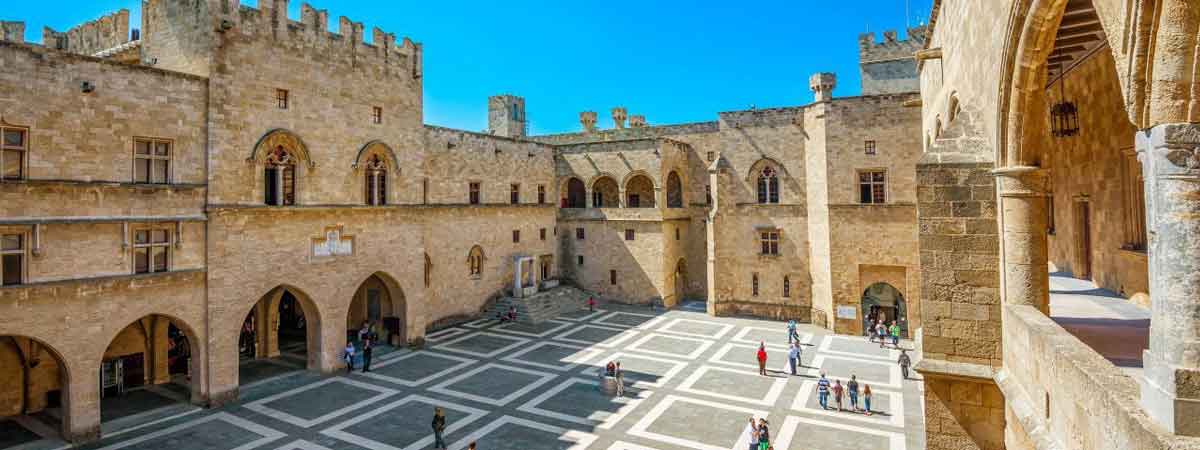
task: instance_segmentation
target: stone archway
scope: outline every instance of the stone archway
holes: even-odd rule
[[[594,180],[592,184],[592,200],[591,207],[596,208],[612,208],[619,207],[619,188],[616,181],[611,176],[603,175]]]
[[[160,314],[149,314],[120,329],[109,341],[101,358],[98,375],[100,402],[100,418],[102,423],[115,420],[178,403],[197,403],[201,402],[200,377],[204,359],[198,347],[201,343],[193,329],[178,319]]]
[[[562,190],[564,196],[561,200],[560,207],[565,208],[582,208],[586,207],[586,187],[582,180],[574,177],[569,177],[565,183],[565,189]]]
[[[347,313],[346,322],[347,339],[358,344],[360,331],[364,325],[368,326],[370,332],[377,336],[377,343],[399,346],[407,343],[407,313],[404,292],[394,278],[382,272],[376,272],[365,279],[359,286],[354,295]]]
[[[639,173],[631,176],[626,180],[624,192],[625,199],[624,206],[628,208],[654,208],[656,204],[656,189],[652,179],[644,174]]]
[[[292,286],[280,285],[264,294],[248,311],[238,330],[237,349],[240,362],[239,381],[243,383],[275,375],[282,372],[301,369],[320,370],[322,354],[321,318],[316,305],[306,293]]]
[[[680,208],[684,207],[684,198],[681,179],[676,171],[673,170],[668,173],[666,184],[666,199],[668,208]]]
[[[0,380],[5,380],[0,385],[0,420],[12,419],[5,431],[10,434],[9,438],[17,446],[40,439],[36,431],[29,429],[27,420],[45,421],[49,418],[68,416],[70,396],[70,371],[59,352],[41,341],[30,337],[15,335],[2,335],[0,339]],[[57,431],[63,436],[69,436],[67,420],[60,420]],[[39,414],[39,419],[31,418],[32,414]]]
[[[882,317],[888,327],[894,320],[901,327],[901,338],[908,338],[909,334],[907,317],[908,306],[901,291],[888,283],[879,282],[868,286],[861,296],[861,307],[864,333],[869,333],[875,321]]]

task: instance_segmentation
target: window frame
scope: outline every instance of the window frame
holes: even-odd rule
[[[516,230],[512,230],[512,239],[513,243],[520,243],[520,230],[518,229]]]
[[[383,108],[379,106],[372,106],[372,124],[383,124]]]
[[[858,189],[858,198],[859,204],[869,205],[874,204],[887,204],[890,197],[887,169],[881,168],[874,168],[870,169],[857,169],[855,182]],[[863,188],[868,186],[870,187],[871,197],[871,202],[863,202]],[[882,186],[882,201],[877,201],[875,187]],[[883,181],[874,181],[874,175],[878,173],[883,175]],[[863,181],[862,178],[864,174],[870,174],[870,181]]]
[[[133,160],[132,181],[134,184],[157,185],[172,184],[174,167],[173,160],[174,151],[175,147],[173,139],[165,138],[158,138],[147,136],[134,136],[132,140],[133,146],[131,151]],[[164,180],[160,182],[154,180],[153,163],[156,161],[162,161],[166,163],[166,167],[164,173]],[[147,181],[139,181],[137,172],[139,163],[144,160],[150,162],[150,166],[147,167]],[[144,155],[138,154],[138,144],[144,142],[149,145],[149,153]],[[167,156],[156,155],[155,152],[159,144],[167,144]]]
[[[163,224],[150,224],[133,227],[130,231],[131,240],[130,245],[131,273],[136,275],[171,272],[173,258],[172,250],[174,239],[174,231]],[[161,271],[156,268],[154,260],[155,250],[162,248],[166,261]],[[138,271],[137,260],[138,255],[143,249],[146,253],[147,263],[147,271]],[[164,232],[164,240],[160,242],[154,241],[153,236],[154,232]],[[139,233],[146,233],[147,238],[146,242],[138,243],[137,238]]]
[[[28,178],[28,163],[31,144],[30,143],[31,135],[30,128],[17,126],[5,125],[0,125],[0,182],[5,181],[11,181],[24,180]],[[20,160],[18,164],[18,173],[16,177],[8,177],[4,176],[6,164],[4,157],[4,153],[11,152],[20,152]],[[3,140],[4,134],[11,131],[15,131],[20,133],[22,137],[22,141],[20,146],[10,146],[5,144]]]
[[[271,206],[295,206],[298,202],[298,196],[297,181],[299,177],[299,164],[295,156],[295,152],[282,146],[278,146],[271,153],[281,150],[286,153],[289,158],[287,163],[272,163],[269,155],[263,166],[264,182],[270,173],[276,178],[273,185],[275,193],[268,193],[266,184],[264,187],[264,204]],[[287,190],[285,187],[287,178],[286,171],[291,170],[291,180],[290,184],[291,198],[288,202]],[[268,201],[274,196],[275,203]]]
[[[768,230],[759,230],[760,256],[779,256],[780,252],[779,248],[782,240],[782,232],[777,229],[770,229]]]
[[[617,270],[613,269],[610,269],[610,285],[617,285]]]
[[[510,185],[510,204],[520,204],[520,183],[514,183]]]
[[[586,236],[585,229],[581,227],[577,227],[576,230],[576,239],[579,240],[585,240]]]
[[[545,185],[537,185],[537,201],[538,205],[546,203],[546,189]]]
[[[864,140],[864,154],[872,156],[877,155],[877,145],[876,147],[877,142],[874,140]]]
[[[481,247],[477,245],[471,247],[468,253],[468,274],[471,279],[480,279],[482,276],[483,266],[484,268],[485,255]]]
[[[0,286],[19,286],[28,283],[28,273],[30,257],[30,233],[24,231],[8,232],[0,231],[0,242],[7,236],[17,236],[19,239],[19,247],[14,250],[4,250],[1,243],[0,246]],[[3,279],[4,269],[4,256],[17,255],[20,259],[20,267],[18,273],[19,282],[13,283],[5,283]]]
[[[636,233],[634,229],[625,229],[624,232],[624,240],[627,241],[634,241],[636,237]]]
[[[385,159],[376,153],[370,156],[364,169],[364,192],[366,205],[371,206],[385,206],[388,204],[387,193],[388,181],[387,177],[389,168]]]
[[[584,264],[584,256],[582,255],[577,255],[577,265],[579,266],[583,266]]]
[[[756,202],[761,205],[772,204],[779,204],[781,195],[780,188],[779,171],[772,165],[768,164],[759,171],[756,180]]]
[[[275,97],[277,109],[284,110],[290,109],[290,91],[286,89],[276,88],[275,91]]]
[[[758,297],[760,292],[759,287],[759,278],[758,273],[754,272],[756,273],[752,273],[752,297]]]
[[[782,297],[786,298],[790,298],[791,285],[789,276],[785,275],[783,278],[783,284]]]
[[[545,241],[546,239],[546,228],[540,228],[539,231],[539,236],[540,240]]]
[[[477,205],[481,204],[482,200],[481,189],[481,182],[475,181],[469,181],[468,184],[468,204],[473,205]]]

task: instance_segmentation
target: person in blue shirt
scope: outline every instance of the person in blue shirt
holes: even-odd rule
[[[817,384],[817,389],[819,396],[819,402],[823,410],[829,409],[827,405],[830,387],[830,383],[825,374],[821,372],[821,376]]]
[[[787,326],[788,336],[788,343],[791,344],[794,342],[799,343],[800,339],[797,332],[797,322],[793,319],[789,321]]]

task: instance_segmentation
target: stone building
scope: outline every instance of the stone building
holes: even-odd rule
[[[994,0],[934,0],[928,42],[917,52],[925,149],[917,167],[919,242],[922,289],[922,359],[916,368],[924,375],[927,440],[930,449],[1200,449],[1200,240],[1199,125],[1197,56],[1200,49],[1200,7],[1191,0]],[[1086,319],[1090,332],[1076,332],[1061,310],[1074,293],[1051,289],[1053,276],[1088,280],[1111,296],[1148,309],[1146,321],[1097,318]],[[1133,352],[1113,356],[1125,346]],[[1149,334],[1144,344],[1136,332]]]
[[[236,398],[249,364],[289,354],[314,371],[333,372],[348,334],[367,321],[395,345],[419,343],[427,331],[478,317],[493,300],[514,288],[514,260],[534,260],[536,279],[559,279],[611,301],[674,305],[686,299],[706,300],[710,314],[794,318],[853,335],[870,315],[898,318],[914,336],[920,328],[923,290],[918,257],[918,162],[923,155],[915,60],[898,49],[922,46],[925,29],[910,29],[907,41],[861,39],[866,96],[833,98],[834,74],[816,74],[809,80],[816,101],[793,107],[721,112],[710,122],[656,126],[620,107],[611,110],[617,129],[596,130],[596,112],[581,112],[582,132],[530,137],[523,98],[506,94],[489,98],[487,134],[424,125],[422,45],[375,28],[367,45],[362,24],[343,17],[331,34],[328,13],[305,4],[298,22],[287,16],[287,0],[261,0],[254,9],[234,0],[145,0],[140,28],[130,29],[125,10],[62,32],[45,29],[42,45],[23,43],[24,23],[0,21],[0,199],[0,363],[0,416],[42,414],[61,418],[63,437],[80,442],[100,437],[102,400],[130,386],[187,385],[184,401],[215,406]]]

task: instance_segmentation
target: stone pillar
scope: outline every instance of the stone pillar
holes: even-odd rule
[[[170,322],[167,318],[160,316],[153,317],[151,344],[151,348],[147,350],[152,353],[152,357],[148,359],[152,361],[150,380],[151,384],[157,385],[166,383],[170,381],[169,365],[169,328]]]
[[[1175,434],[1200,437],[1200,356],[1200,124],[1164,124],[1139,133],[1136,140],[1138,157],[1143,166],[1147,214],[1149,282],[1152,313],[1149,348],[1143,354],[1144,374],[1141,387],[1141,405],[1157,423]]]
[[[91,442],[99,439],[101,433],[99,384],[96,377],[100,363],[98,360],[90,360],[68,368],[65,364],[61,370],[70,370],[74,374],[88,374],[92,375],[71,376],[64,392],[66,399],[64,403],[63,420],[64,439],[73,443]],[[89,369],[87,371],[77,370],[83,368]]]
[[[1002,227],[1001,232],[1003,271],[1001,275],[1003,302],[1007,304],[1031,305],[1048,315],[1049,287],[1049,278],[1047,246],[1048,182],[1048,170],[1036,167],[1019,166],[998,169],[992,172],[997,178],[1001,206]]]
[[[618,190],[618,208],[626,208],[626,191],[624,187],[620,187]]]

